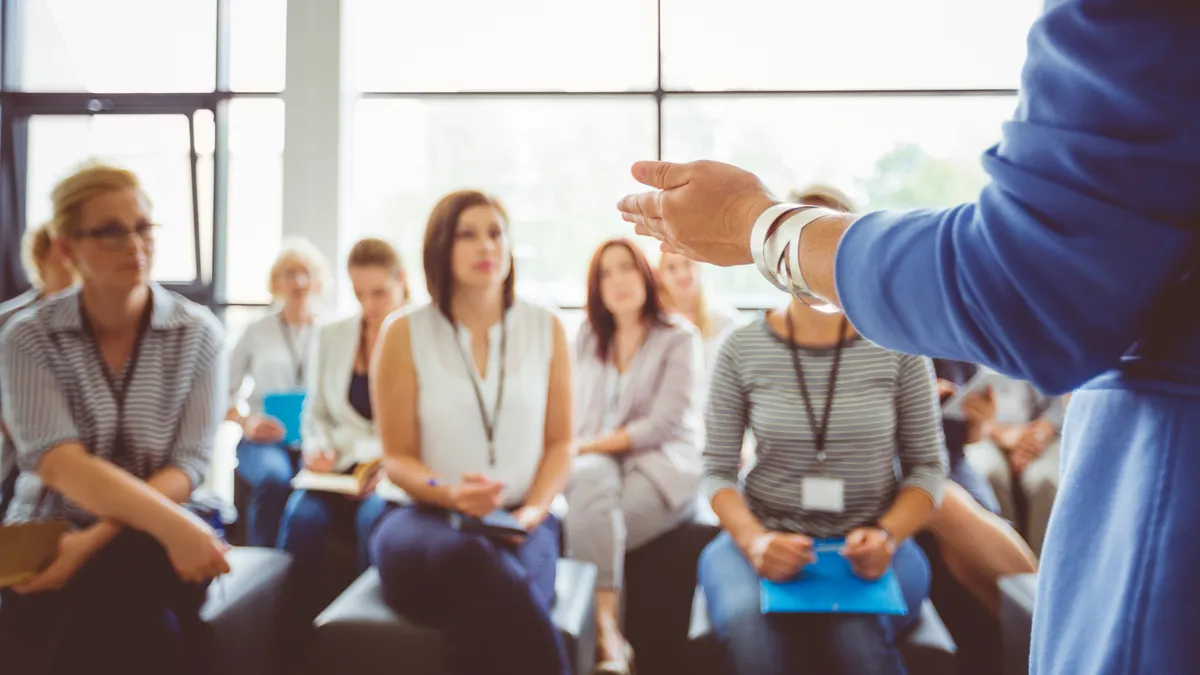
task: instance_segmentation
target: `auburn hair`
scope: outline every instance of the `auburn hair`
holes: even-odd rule
[[[446,317],[452,320],[451,303],[455,283],[451,261],[456,232],[463,212],[475,206],[488,206],[499,212],[505,232],[509,233],[509,217],[501,202],[497,199],[478,190],[462,190],[446,195],[434,207],[427,222],[423,246],[423,265],[427,289],[432,301]],[[509,272],[503,283],[504,308],[511,307],[514,301],[515,289],[515,267],[510,247]]]
[[[643,252],[630,239],[620,238],[606,241],[597,248],[590,261],[588,273],[586,311],[587,319],[597,339],[597,352],[600,359],[607,361],[610,355],[610,349],[616,331],[615,318],[604,304],[600,291],[603,255],[611,248],[622,247],[629,251],[635,266],[642,278],[645,288],[645,300],[641,313],[644,321],[667,326],[666,312],[656,275]]]

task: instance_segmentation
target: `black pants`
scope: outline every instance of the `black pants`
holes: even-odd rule
[[[7,511],[8,505],[12,500],[15,490],[15,486],[19,473],[14,466],[8,476],[3,479],[0,483],[0,521],[2,521]]]
[[[208,675],[209,639],[198,614],[206,598],[207,584],[187,584],[177,577],[162,546],[147,535],[125,530],[104,548],[61,591],[22,596],[7,589],[0,593],[0,672],[27,675],[92,675],[100,671],[125,675],[160,674]]]

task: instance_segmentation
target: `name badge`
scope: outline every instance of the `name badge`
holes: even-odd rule
[[[803,477],[802,482],[802,505],[805,510],[839,513],[844,512],[844,481],[840,479],[824,477]]]

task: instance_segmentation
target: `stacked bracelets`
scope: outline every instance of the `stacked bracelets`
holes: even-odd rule
[[[838,307],[814,294],[804,279],[801,271],[799,258],[800,238],[805,227],[823,216],[841,215],[835,211],[820,207],[784,203],[771,206],[758,218],[751,232],[750,247],[753,259],[760,272],[779,289],[789,293],[817,311],[832,313],[840,311]]]

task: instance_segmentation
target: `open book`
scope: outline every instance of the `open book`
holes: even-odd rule
[[[17,585],[33,579],[51,563],[57,555],[61,535],[68,531],[68,523],[63,520],[22,523],[0,527],[0,588]]]
[[[359,463],[351,474],[318,473],[303,469],[291,480],[292,488],[314,491],[326,492],[357,496],[362,495],[376,472],[381,468],[380,460],[374,460],[366,463]]]

